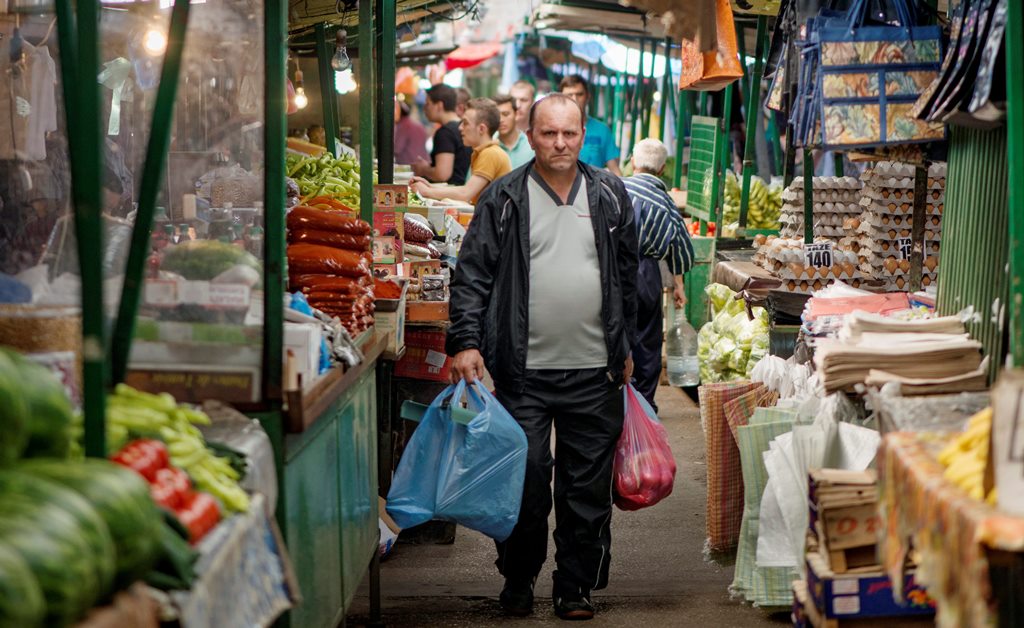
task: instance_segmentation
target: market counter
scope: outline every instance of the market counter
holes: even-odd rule
[[[910,544],[919,553],[917,579],[927,587],[929,595],[938,601],[936,623],[940,626],[1021,626],[1020,590],[1024,544],[1024,518],[1009,515],[968,495],[943,477],[943,468],[935,456],[945,441],[923,433],[895,432],[885,436],[878,454],[880,505],[883,522],[880,556],[892,582],[900,583]],[[1017,572],[1017,579],[1009,581],[999,574]]]
[[[285,435],[282,487],[283,491],[282,525],[303,600],[289,613],[286,621],[290,626],[305,628],[333,627],[339,625],[378,547],[378,522],[377,363],[387,344],[387,334],[379,334],[363,344],[364,362],[346,371],[331,372],[301,398],[301,408],[292,408],[285,415],[286,428],[298,428],[298,432]]]

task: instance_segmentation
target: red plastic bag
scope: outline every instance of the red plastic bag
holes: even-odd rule
[[[625,391],[625,416],[623,430],[617,445],[613,469],[615,494],[614,503],[622,510],[631,511],[652,506],[671,494],[677,466],[668,443],[668,435],[653,409],[631,384]]]

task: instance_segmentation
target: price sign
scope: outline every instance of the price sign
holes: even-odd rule
[[[901,237],[896,239],[896,246],[899,253],[899,260],[910,260],[913,249],[913,243],[912,238],[907,237],[905,238]]]
[[[831,242],[819,242],[821,243],[804,244],[805,262],[805,266],[820,268],[833,266],[833,246]]]

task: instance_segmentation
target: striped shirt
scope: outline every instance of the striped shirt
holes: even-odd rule
[[[639,231],[639,252],[643,256],[666,261],[673,275],[682,275],[692,267],[694,255],[693,247],[682,217],[676,205],[667,192],[665,184],[656,176],[644,173],[639,173],[623,179],[627,191],[632,201]]]

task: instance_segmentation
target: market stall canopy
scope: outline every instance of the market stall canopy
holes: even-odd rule
[[[539,30],[552,29],[616,35],[625,35],[663,39],[666,34],[660,21],[648,18],[645,12],[621,6],[613,0],[588,0],[584,2],[543,3],[534,11],[530,25]]]
[[[316,24],[324,23],[349,29],[349,41],[355,43],[358,26],[358,10],[354,7],[357,3],[352,0],[289,0],[289,32],[292,36],[311,32]],[[390,0],[396,3],[397,26],[428,20],[444,19],[462,14],[468,6],[473,5],[473,0]]]
[[[463,45],[451,52],[445,60],[446,69],[450,71],[461,68],[471,68],[499,54],[503,49],[503,45],[494,41],[489,43],[475,43]]]

